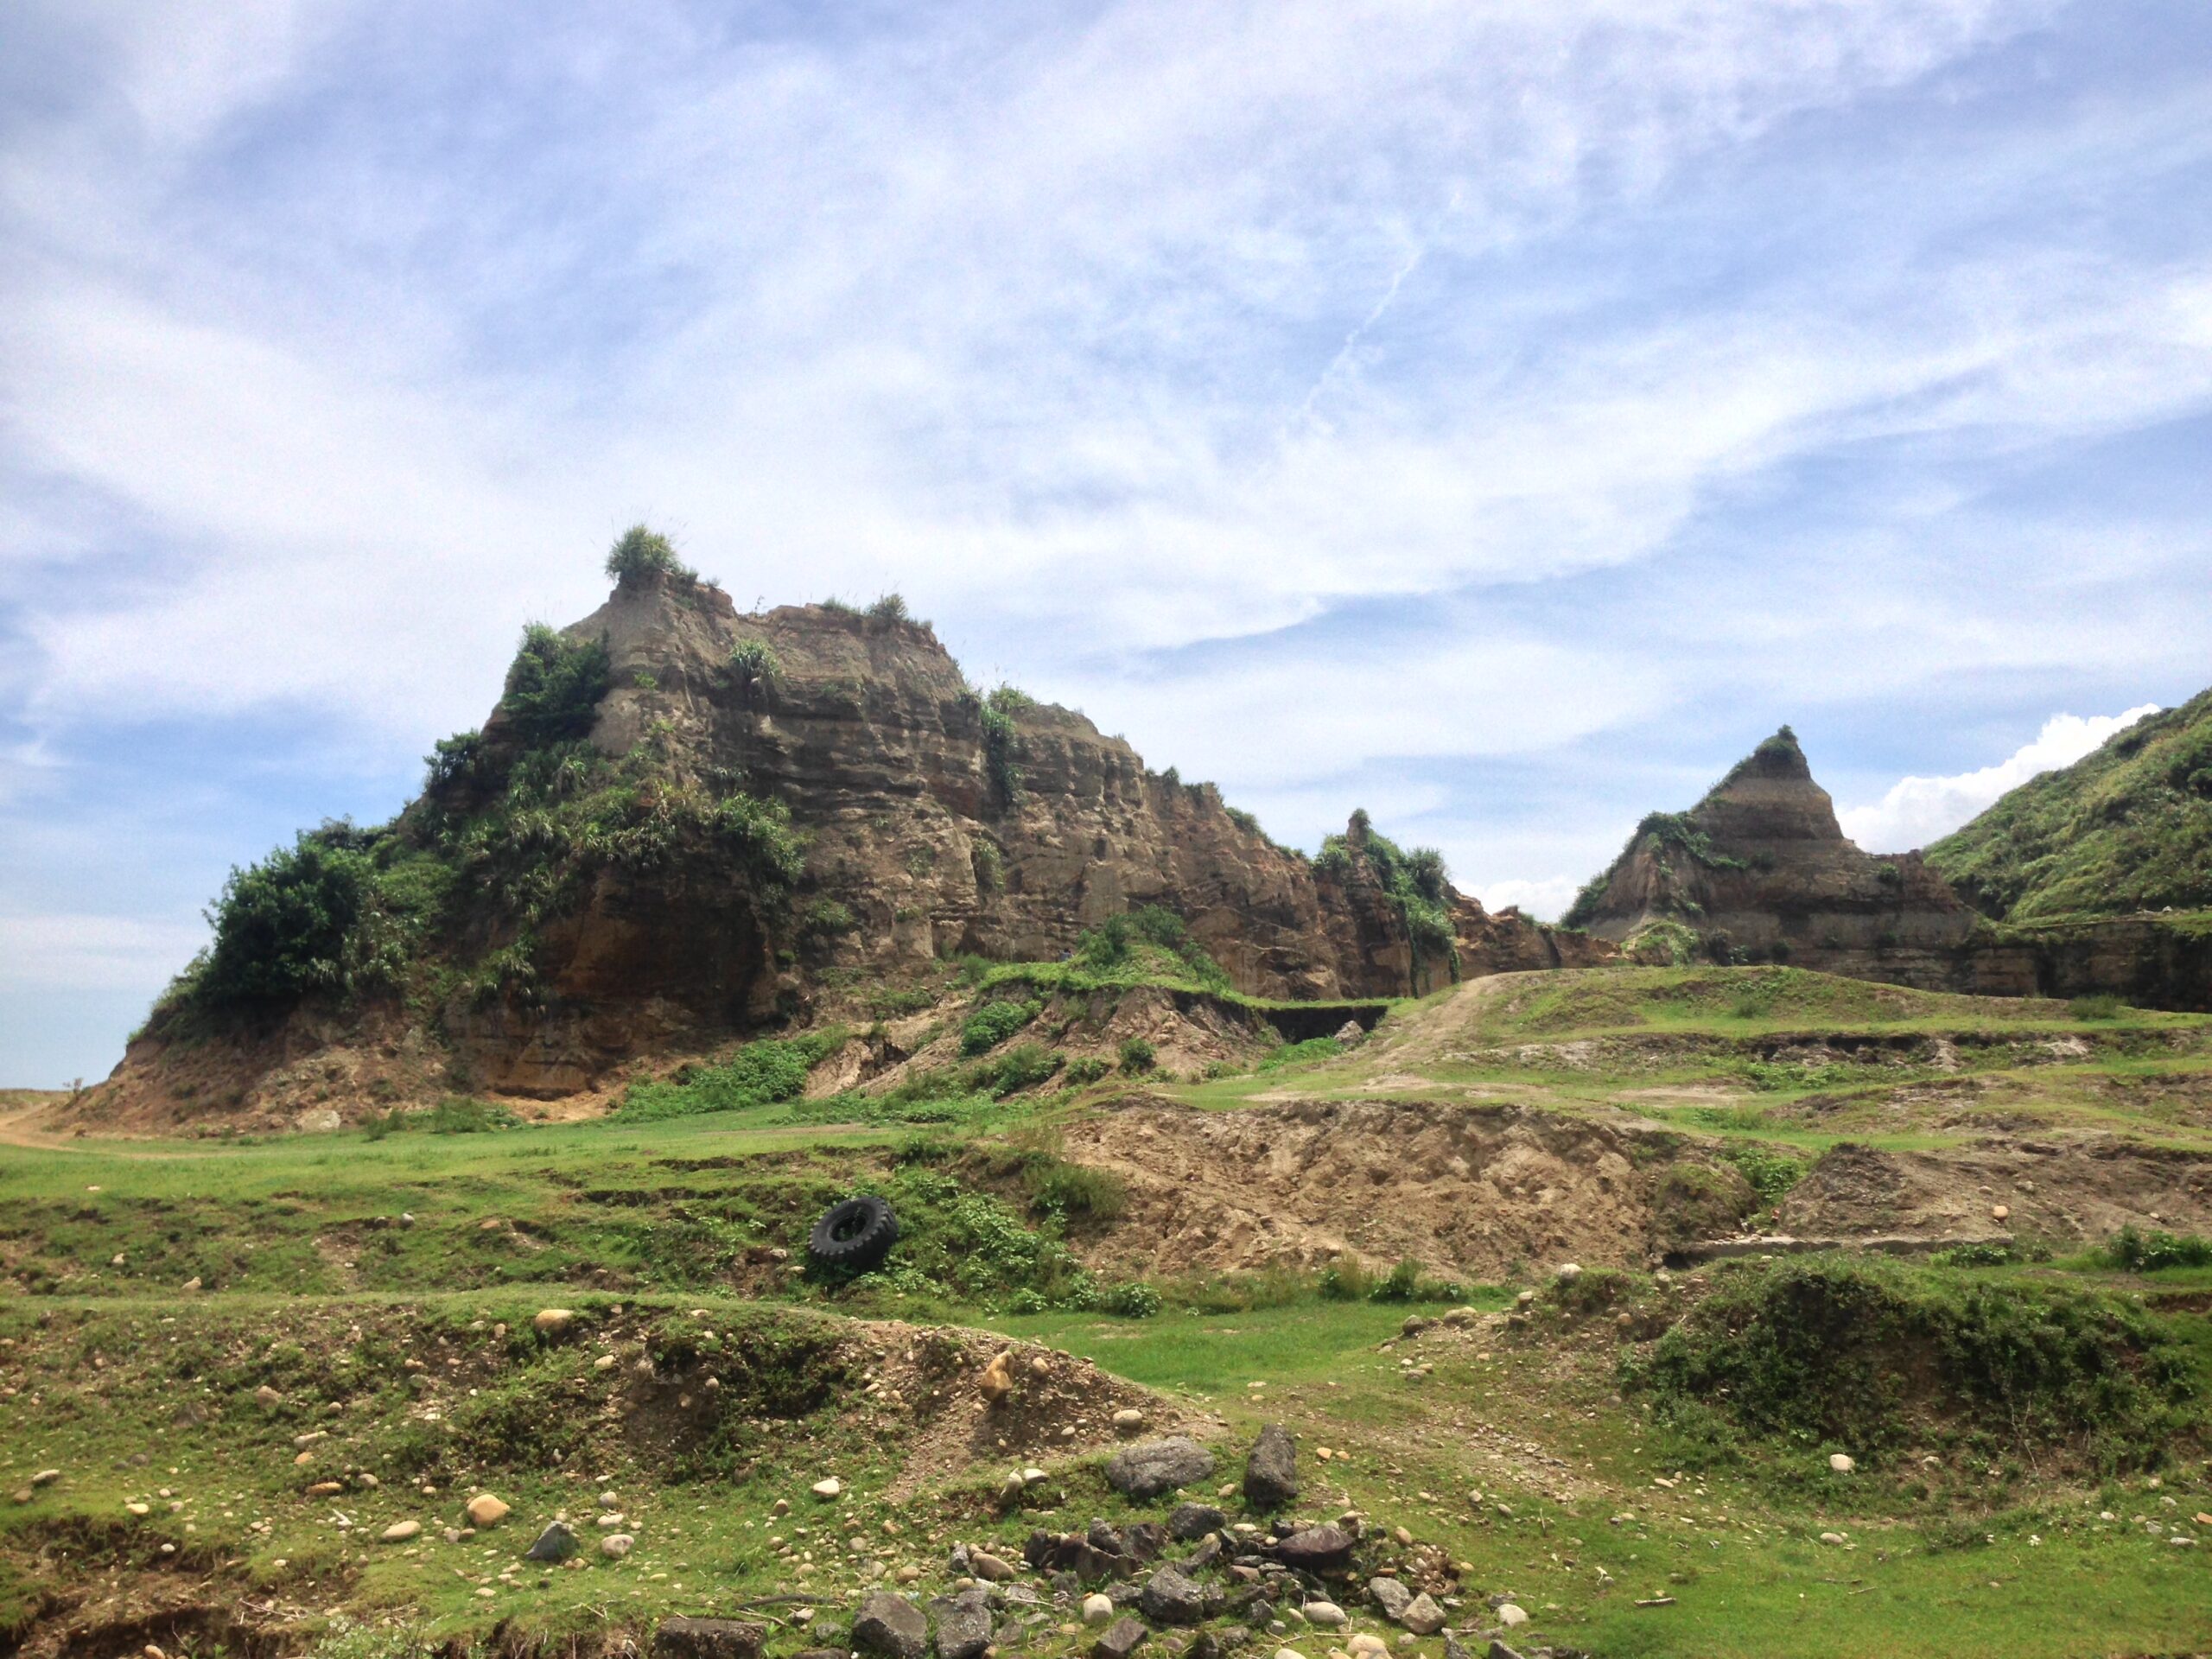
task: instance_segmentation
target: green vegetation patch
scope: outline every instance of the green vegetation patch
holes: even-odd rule
[[[2199,1440],[2205,1427],[2205,1362],[2159,1318],[2110,1294],[2019,1280],[1988,1281],[1881,1262],[1803,1257],[1777,1262],[1731,1264],[1717,1271],[1714,1292],[1662,1338],[1648,1358],[1625,1364],[1624,1382],[1651,1402],[1658,1419],[1712,1452],[1743,1449],[1745,1436],[1878,1459],[1932,1444],[2109,1471],[2154,1465]]]
[[[1357,865],[1364,866],[1382,889],[1404,924],[1411,947],[1416,989],[1424,961],[1443,963],[1453,982],[1459,977],[1460,965],[1449,908],[1450,893],[1447,870],[1440,851],[1429,848],[1404,849],[1373,829],[1370,815],[1362,808],[1352,814],[1348,834],[1326,836],[1313,865],[1317,874],[1343,878]]]
[[[1962,829],[1926,849],[1929,863],[1954,883],[1975,907],[1997,918],[2019,922],[2164,909],[2193,911],[2212,906],[2212,690],[2181,706],[2145,717],[2069,767],[2042,774],[2012,791]]]
[[[789,1039],[760,1039],[745,1046],[721,1065],[683,1067],[669,1079],[635,1084],[628,1089],[615,1115],[624,1122],[641,1122],[704,1113],[740,1110],[795,1100],[802,1094],[810,1071],[843,1046],[848,1034],[840,1027]]]

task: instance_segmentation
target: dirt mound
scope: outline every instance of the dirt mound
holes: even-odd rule
[[[1787,1231],[1827,1236],[1905,1233],[1971,1238],[2009,1236],[2073,1241],[2103,1239],[2129,1223],[2201,1231],[2212,1227],[2212,1154],[2149,1146],[2116,1136],[2063,1142],[1986,1140],[1960,1148],[1894,1153],[1853,1143],[1839,1144],[1821,1157],[1782,1205],[1778,1223]]]
[[[1069,1125],[1064,1155],[1121,1176],[1130,1194],[1126,1219],[1083,1251],[1095,1267],[1119,1274],[1160,1274],[1286,1265],[1314,1268],[1347,1253],[1376,1265],[1412,1257],[1439,1272],[1492,1278],[1554,1261],[1643,1265],[1674,1226],[1663,1213],[1658,1177],[1675,1160],[1702,1161],[1694,1144],[1625,1117],[1611,1122],[1507,1106],[1400,1101],[1289,1101],[1232,1113],[1208,1112],[1147,1095]]]

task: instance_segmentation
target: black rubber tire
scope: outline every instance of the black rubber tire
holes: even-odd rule
[[[899,1236],[898,1224],[890,1205],[880,1197],[866,1196],[846,1199],[831,1207],[812,1227],[808,1246],[810,1257],[824,1266],[863,1272],[880,1263]]]

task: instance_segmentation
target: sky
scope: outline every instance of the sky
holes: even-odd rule
[[[2212,681],[2212,39],[2201,0],[1598,0],[778,3],[14,0],[0,10],[0,1084],[104,1076],[159,988],[197,949],[225,873],[327,817],[385,819],[416,790],[431,741],[485,717],[522,624],[588,614],[611,538],[645,519],[746,606],[901,591],[982,682],[1071,704],[1308,849],[1363,804],[1398,840],[1440,846],[1462,889],[1553,916],[1649,809],[1681,807],[1784,721],[1865,847],[1923,845],[2017,782]]]

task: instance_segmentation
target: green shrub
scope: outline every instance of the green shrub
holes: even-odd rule
[[[887,626],[907,622],[912,620],[910,611],[902,595],[894,591],[880,595],[867,609],[867,617],[878,625]]]
[[[2119,1018],[2128,1011],[2128,1005],[2119,996],[2108,993],[2075,997],[2069,1003],[2069,1012],[2075,1019],[2085,1021],[2107,1021]]]
[[[474,1098],[455,1096],[442,1100],[429,1112],[421,1116],[421,1127],[431,1133],[445,1135],[488,1132],[519,1127],[521,1120],[508,1108]]]
[[[348,945],[369,902],[375,867],[367,855],[335,844],[322,832],[302,832],[290,849],[278,849],[254,866],[232,870],[207,917],[215,938],[190,987],[193,1000],[209,1009],[286,1005],[311,992],[342,990],[348,980]]]
[[[500,707],[522,747],[538,750],[587,735],[595,720],[597,706],[612,686],[610,652],[606,639],[575,641],[541,623],[525,628],[522,643],[507,674]]]
[[[1020,794],[1022,773],[1015,758],[1019,735],[1012,713],[998,705],[995,700],[983,705],[980,713],[986,770],[998,804],[1009,805]]]
[[[1109,1062],[1098,1056],[1083,1056],[1070,1061],[1065,1069],[1064,1084],[1070,1088],[1082,1088],[1098,1081],[1107,1076],[1112,1069]]]
[[[1093,1221],[1109,1221],[1123,1216],[1128,1207],[1128,1191],[1121,1178],[1110,1172],[1053,1160],[1036,1166],[1027,1183],[1033,1205],[1040,1211],[1054,1214],[1064,1219],[1078,1217]]]
[[[435,741],[432,753],[425,757],[425,792],[435,794],[460,787],[480,787],[493,781],[480,731],[472,729]]]
[[[1373,1276],[1357,1258],[1344,1255],[1321,1272],[1317,1287],[1322,1299],[1333,1301],[1357,1301],[1370,1299],[1377,1287]]]
[[[751,694],[764,689],[780,676],[781,665],[776,652],[765,640],[753,637],[739,639],[733,645],[726,662],[726,669],[741,690]]]
[[[1803,1176],[1809,1166],[1806,1161],[1755,1145],[1738,1145],[1722,1147],[1719,1155],[1737,1168],[1766,1207],[1777,1206]]]
[[[688,584],[697,582],[697,573],[681,563],[669,538],[641,524],[632,526],[615,541],[605,561],[605,573],[622,586],[652,575],[671,576]]]
[[[1156,1063],[1156,1053],[1154,1044],[1141,1037],[1131,1036],[1122,1039],[1118,1046],[1117,1054],[1119,1067],[1122,1071],[1135,1074],[1150,1071]]]
[[[841,1049],[848,1037],[842,1028],[834,1028],[794,1038],[759,1039],[745,1046],[720,1065],[684,1065],[669,1079],[632,1084],[615,1115],[626,1122],[647,1122],[711,1112],[741,1109],[795,1100],[802,1094],[810,1069]]]
[[[998,1001],[988,1002],[970,1014],[963,1026],[961,1048],[963,1054],[974,1057],[988,1052],[1027,1026],[1041,1010],[1041,1001]]]
[[[835,898],[819,898],[808,906],[800,924],[801,932],[810,936],[836,937],[852,932],[859,925],[850,908]]]
[[[1133,1281],[1108,1287],[1099,1294],[1096,1303],[1099,1311],[1117,1317],[1131,1319],[1147,1319],[1158,1314],[1162,1305],[1161,1296],[1156,1289],[1141,1281]]]
[[[1047,1080],[1058,1072],[1063,1058],[1038,1042],[1022,1042],[1007,1048],[997,1058],[977,1067],[971,1080],[974,1086],[1001,1099]]]
[[[2112,1266],[2131,1272],[2152,1272],[2170,1268],[2212,1266],[2212,1240],[2195,1235],[2181,1235],[2154,1230],[2145,1233],[2131,1224],[2122,1228],[2102,1252]]]

